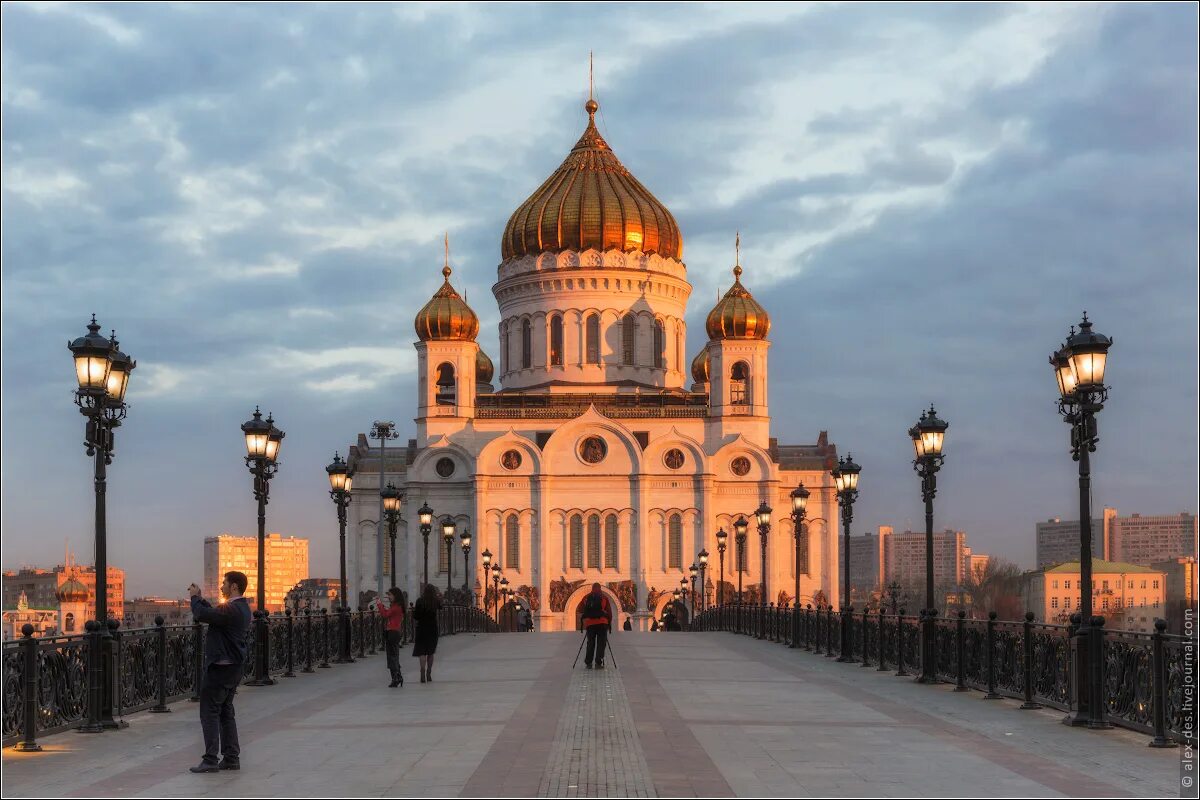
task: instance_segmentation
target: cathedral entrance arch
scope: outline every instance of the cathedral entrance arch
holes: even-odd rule
[[[575,631],[583,631],[582,618],[583,603],[586,595],[590,593],[592,584],[589,582],[578,588],[568,599],[565,607],[568,620],[573,619]],[[601,590],[608,600],[613,613],[613,629],[618,631],[623,621],[622,612],[620,603],[616,596],[609,588],[602,585]]]
[[[661,623],[665,614],[669,609],[681,627],[686,628],[690,620],[690,614],[687,605],[681,601],[674,601],[672,594],[666,594],[660,598],[656,604],[654,611],[654,618]]]

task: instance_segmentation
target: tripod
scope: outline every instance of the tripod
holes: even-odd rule
[[[614,668],[619,669],[619,665],[614,655],[611,638],[607,642],[607,653],[612,659]],[[572,666],[572,670],[574,670],[576,666],[580,655],[587,640],[587,634],[585,629],[583,638]]]

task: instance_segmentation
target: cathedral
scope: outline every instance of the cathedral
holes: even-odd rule
[[[347,547],[350,596],[364,602],[381,586],[397,585],[415,599],[425,568],[425,543],[417,517],[422,505],[434,512],[428,540],[428,581],[443,590],[448,584],[495,609],[483,552],[541,631],[576,629],[581,598],[599,581],[618,614],[613,624],[646,630],[681,586],[692,589],[690,569],[703,549],[709,553],[707,570],[684,614],[723,598],[732,603],[740,584],[746,601],[759,602],[763,551],[753,512],[763,503],[772,508],[766,556],[768,602],[794,601],[798,560],[800,602],[838,603],[838,506],[829,473],[837,452],[822,431],[815,444],[781,445],[771,436],[768,400],[770,315],[742,282],[743,268],[735,262],[732,285],[706,316],[704,342],[690,360],[684,318],[691,290],[683,255],[683,236],[673,216],[621,163],[595,126],[596,101],[587,100],[585,130],[560,166],[513,212],[502,234],[494,296],[501,312],[495,361],[479,346],[479,318],[453,286],[448,255],[440,288],[415,315],[417,364],[416,437],[403,445],[359,435],[347,459],[354,476]],[[394,569],[378,493],[389,483],[403,492],[403,509],[396,529]],[[810,492],[808,521],[798,543],[793,537],[790,494],[801,482]],[[735,544],[734,521],[743,516],[751,522],[743,551]],[[454,545],[448,548],[441,532],[447,516],[454,522]],[[722,559],[716,534],[722,529],[730,535]],[[465,557],[458,537],[471,533]]]

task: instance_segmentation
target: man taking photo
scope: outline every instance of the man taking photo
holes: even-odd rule
[[[201,596],[200,588],[194,583],[188,587],[194,621],[208,624],[204,648],[203,673],[199,694],[199,711],[206,752],[200,764],[189,769],[195,774],[240,769],[240,751],[233,704],[233,699],[242,676],[248,652],[248,636],[252,615],[244,593],[249,582],[243,572],[231,571],[225,574],[220,593],[227,599],[215,607]]]
[[[585,596],[582,611],[582,623],[586,632],[586,642],[585,665],[586,669],[592,669],[594,661],[596,669],[604,669],[604,657],[607,644],[607,636],[611,629],[613,615],[610,603],[601,590],[601,586],[598,582],[593,584],[591,592]]]

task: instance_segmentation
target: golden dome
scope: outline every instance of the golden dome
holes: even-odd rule
[[[698,383],[708,383],[710,374],[710,357],[707,346],[696,355],[691,364],[691,371],[694,381]]]
[[[492,361],[482,349],[478,349],[476,357],[476,381],[480,383],[490,383],[494,375],[494,366]]]
[[[706,321],[706,328],[710,339],[766,339],[770,326],[770,319],[766,311],[740,283],[741,268],[738,264],[733,271],[735,279],[734,284],[710,312]]]
[[[423,341],[435,340],[440,341],[474,341],[479,331],[479,318],[449,283],[451,270],[447,263],[442,271],[445,280],[440,288],[417,314],[414,323],[417,335]]]
[[[598,104],[590,99],[584,107],[590,118],[585,131],[563,163],[509,218],[502,240],[502,259],[550,251],[598,249],[602,250],[641,251],[675,259],[681,258],[683,246],[681,234],[673,216],[620,162],[597,130],[594,119]]]
[[[59,601],[63,603],[83,603],[88,601],[90,596],[88,588],[81,582],[72,576],[57,588],[56,592],[56,596]]]

